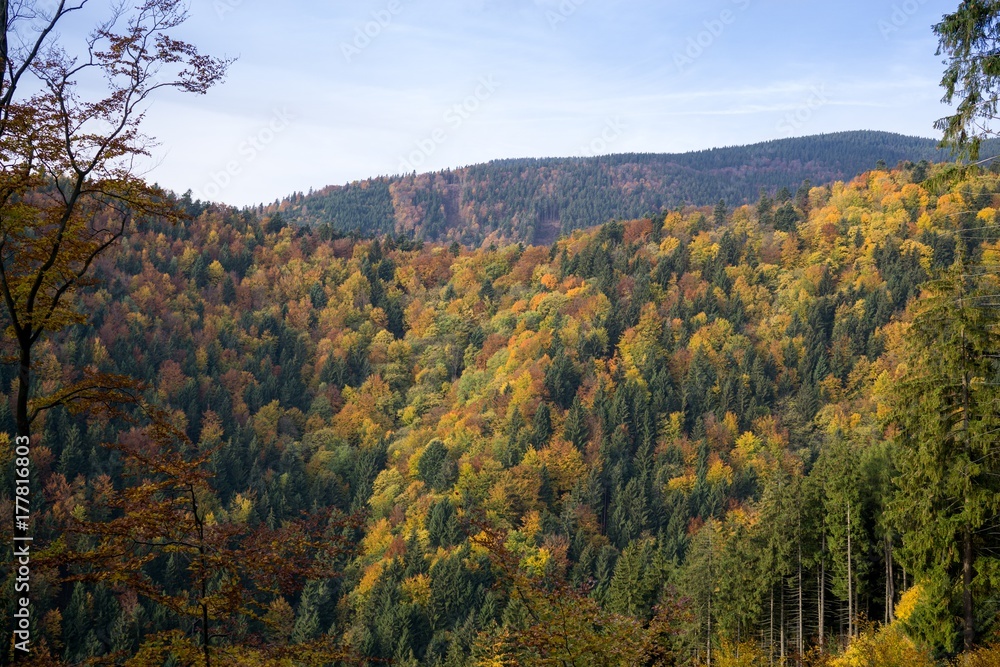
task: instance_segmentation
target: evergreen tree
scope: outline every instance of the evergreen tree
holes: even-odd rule
[[[728,215],[728,209],[725,200],[723,199],[716,204],[713,214],[714,223],[717,228],[724,226]]]
[[[417,470],[418,478],[430,487],[440,489],[440,474],[448,459],[448,451],[444,444],[441,440],[434,438],[427,446],[420,458],[417,464]]]
[[[1000,5],[983,0],[962,0],[955,11],[944,16],[933,28],[940,41],[938,53],[947,56],[947,66],[941,83],[945,90],[944,101],[955,108],[953,113],[938,121],[935,126],[944,133],[944,140],[972,161],[978,160],[983,139],[994,134],[990,125],[997,117],[1000,76],[994,66],[997,34],[1000,29]]]
[[[458,544],[461,540],[462,535],[458,523],[454,507],[447,497],[438,502],[432,507],[427,520],[428,539],[432,547],[441,547],[448,548]]]
[[[631,542],[618,560],[608,591],[606,608],[610,611],[640,618],[649,619],[657,602],[664,580],[663,566],[655,546],[655,540],[645,539]]]
[[[59,462],[59,471],[71,482],[76,476],[81,474],[86,475],[88,471],[86,464],[87,458],[84,451],[82,439],[78,427],[74,425],[66,432],[61,456]]]
[[[580,380],[580,375],[572,361],[566,355],[561,349],[545,373],[545,386],[553,402],[563,409],[567,409],[573,401],[576,395]]]
[[[544,447],[548,442],[552,434],[551,413],[547,404],[542,402],[537,409],[533,419],[531,439],[532,445],[537,449]]]
[[[328,596],[327,582],[317,581],[309,581],[303,588],[296,615],[292,633],[292,641],[298,645],[318,638],[323,632],[321,616],[321,608]]]
[[[983,530],[995,524],[1000,496],[1000,456],[995,446],[995,434],[1000,427],[1000,396],[996,358],[1000,348],[996,309],[991,305],[997,285],[978,276],[985,272],[960,262],[939,279],[928,284],[925,296],[919,301],[905,340],[902,374],[893,397],[893,416],[898,427],[896,458],[899,472],[891,511],[903,540],[903,553],[907,566],[917,576],[938,583],[936,593],[951,598],[952,603],[933,627],[940,628],[950,618],[960,618],[960,632],[965,650],[972,650],[979,632],[976,614],[976,574],[996,567],[996,558],[985,543]],[[924,637],[940,650],[953,651],[948,635],[939,631]]]
[[[578,450],[583,451],[585,448],[590,436],[589,430],[583,408],[578,398],[574,398],[573,402],[568,412],[564,425],[564,437],[575,446]]]

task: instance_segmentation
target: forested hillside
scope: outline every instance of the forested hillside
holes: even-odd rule
[[[970,477],[942,451],[907,455],[907,389],[922,309],[921,285],[958,267],[978,282],[999,255],[1000,177],[991,173],[945,186],[917,167],[769,195],[748,206],[689,207],[575,233],[549,246],[508,245],[479,251],[388,236],[362,241],[222,207],[193,208],[188,222],[149,225],[98,264],[96,287],[81,296],[88,318],[41,347],[38,382],[50,395],[85,373],[123,373],[146,383],[142,394],[189,443],[161,461],[143,427],[105,410],[51,410],[38,420],[33,473],[39,496],[34,544],[55,568],[34,576],[35,640],[70,665],[101,656],[113,662],[138,654],[153,664],[187,641],[215,646],[289,644],[299,664],[327,664],[300,648],[327,636],[373,665],[628,664],[820,664],[853,646],[830,665],[854,665],[858,656],[888,652],[915,666],[960,649],[962,586],[955,537],[962,528],[940,476],[958,476],[983,501],[970,536],[977,642],[997,640],[995,452],[977,459]],[[299,563],[304,590],[272,582],[243,599],[231,565],[206,558],[202,544],[228,545],[244,530],[264,531],[239,558],[267,573],[273,549],[291,548],[294,521],[335,509],[326,540],[344,540],[318,570]],[[0,400],[0,489],[12,489],[11,409]],[[184,540],[156,508],[186,499],[198,520]],[[919,523],[911,496],[938,494]],[[972,393],[986,406],[989,396],[989,366]],[[14,367],[1,366],[3,391],[10,397]],[[221,625],[217,637],[205,630],[211,617]],[[948,359],[945,344],[930,355]]]
[[[343,186],[333,186],[306,195],[298,194],[260,211],[269,215],[278,211],[290,221],[311,225],[330,224],[342,233],[357,231],[365,235],[395,233],[433,241],[455,240],[469,245],[509,242],[549,244],[560,235],[616,219],[633,219],[679,205],[712,206],[722,198],[734,205],[756,202],[762,189],[773,192],[784,186],[808,180],[816,184],[850,178],[883,162],[891,167],[902,161],[941,161],[949,156],[932,140],[881,132],[849,132],[779,140],[748,146],[724,148],[675,155],[633,154],[586,158],[503,160],[436,173],[376,178]],[[986,142],[986,154],[996,152],[995,142]]]

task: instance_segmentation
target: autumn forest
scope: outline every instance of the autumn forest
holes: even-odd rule
[[[309,666],[988,667],[1000,664],[1000,310],[1000,170],[979,153],[994,146],[964,132],[969,114],[940,127],[961,153],[949,161],[932,145],[897,135],[857,133],[698,155],[699,175],[654,183],[667,158],[625,156],[643,190],[608,177],[609,162],[495,163],[457,172],[379,180],[247,208],[204,202],[152,185],[129,169],[144,149],[139,102],[165,85],[200,94],[219,83],[232,63],[159,35],[184,22],[183,2],[147,0],[117,29],[105,26],[84,65],[107,75],[109,97],[90,104],[72,92],[79,61],[0,49],[5,72],[0,89],[0,326],[0,503],[6,552],[0,572],[5,641],[0,666]],[[1000,25],[1000,9],[984,17],[970,0],[937,29],[943,48],[962,54],[961,26]],[[758,162],[736,186],[715,159]],[[16,92],[28,74],[43,82],[42,92]],[[553,189],[553,212],[541,215],[539,193]],[[803,149],[826,156],[802,173]],[[151,73],[175,67],[173,84]]]
[[[256,591],[250,608],[219,615],[215,622],[292,646],[330,635],[359,656],[422,664],[458,665],[545,648],[559,618],[587,626],[586,613],[601,619],[567,638],[580,657],[606,650],[608,634],[623,633],[627,665],[653,647],[679,662],[715,660],[777,660],[871,642],[889,651],[918,651],[910,636],[946,654],[961,641],[950,609],[962,596],[953,544],[964,522],[960,511],[948,511],[963,480],[926,478],[922,458],[958,455],[905,449],[897,421],[927,417],[911,411],[925,389],[900,401],[906,380],[948,382],[922,361],[913,328],[932,341],[945,341],[964,314],[938,302],[968,289],[970,308],[991,288],[985,267],[998,261],[1000,234],[991,239],[999,180],[990,174],[946,186],[915,182],[906,168],[763,199],[755,206],[679,210],[650,219],[611,223],[548,246],[470,250],[390,238],[345,239],[329,228],[297,229],[220,207],[192,208],[187,222],[155,224],[133,235],[95,268],[100,287],[80,297],[88,318],[41,348],[38,382],[54,391],[86,373],[131,376],[170,427],[163,453],[150,452],[148,425],[57,409],[45,414],[34,467],[44,504],[37,528],[72,581],[60,583],[56,569],[38,599],[39,635],[68,662],[137,651],[158,631],[186,635],[191,625],[163,606],[163,598],[194,605],[200,571],[190,548],[101,553],[121,539],[115,521],[191,540],[194,526],[161,524],[124,496],[155,497],[195,476],[199,511],[213,532],[236,535],[287,530],[302,518],[335,512],[323,527],[338,548],[322,575],[291,591]],[[993,525],[985,520],[976,528],[977,588],[988,598]],[[925,524],[908,509],[933,483],[941,494]],[[137,462],[169,454],[154,477]],[[793,209],[793,223],[776,230],[775,211]],[[10,409],[0,403],[5,432],[14,430]],[[976,478],[991,490],[988,458]],[[226,564],[208,579],[222,588]],[[977,387],[977,401],[990,402],[988,387]]]

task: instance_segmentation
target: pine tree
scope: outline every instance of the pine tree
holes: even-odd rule
[[[721,227],[725,225],[728,214],[727,204],[723,198],[716,205],[713,213],[714,223],[716,227]]]
[[[70,481],[80,474],[86,475],[88,471],[86,466],[87,460],[83,449],[83,445],[78,426],[72,426],[67,430],[59,463],[59,471]]]
[[[617,563],[608,592],[606,608],[611,612],[647,619],[651,616],[663,583],[662,568],[655,545],[655,541],[651,539],[633,541],[623,552]]]
[[[574,398],[573,402],[568,412],[564,425],[564,437],[575,446],[578,450],[583,451],[590,437],[589,430],[583,408],[578,398]]]
[[[712,664],[713,636],[713,622],[716,612],[712,605],[717,605],[716,593],[719,570],[719,552],[722,546],[722,539],[717,521],[709,519],[692,539],[691,546],[683,569],[682,582],[682,590],[691,600],[695,626],[694,635],[688,638],[695,643],[697,651],[704,647],[707,659],[706,664]]]
[[[553,402],[563,409],[568,408],[576,396],[580,380],[580,375],[572,361],[566,355],[564,351],[560,350],[546,371],[545,378],[545,386]]]
[[[531,439],[532,445],[537,449],[543,448],[548,442],[552,434],[551,413],[547,404],[542,402],[537,409],[533,419]]]
[[[506,445],[501,455],[500,460],[505,467],[513,467],[520,463],[530,443],[530,432],[527,431],[524,417],[518,407],[510,417],[507,428],[508,435]]]
[[[428,539],[432,547],[441,547],[448,548],[459,543],[461,539],[461,533],[453,505],[448,498],[444,498],[432,507],[427,520]]]
[[[439,481],[439,475],[448,457],[448,450],[442,441],[435,438],[427,445],[417,464],[418,478],[429,486],[434,487],[435,482]]]
[[[947,15],[933,28],[939,39],[938,53],[947,55],[947,67],[941,83],[945,90],[944,101],[950,105],[958,98],[954,113],[938,121],[935,126],[944,133],[944,140],[972,161],[978,160],[982,140],[994,134],[990,126],[997,116],[998,103],[997,96],[1000,80],[994,66],[996,37],[1000,21],[1000,7],[996,3],[979,0],[962,0],[956,11]]]
[[[322,607],[329,595],[327,582],[314,580],[306,583],[299,602],[291,638],[293,643],[300,644],[317,639],[323,632],[323,625],[321,617]]]
[[[962,621],[959,628],[965,650],[972,650],[977,636],[974,591],[976,573],[994,568],[995,559],[984,546],[982,530],[996,521],[1000,491],[1000,462],[994,436],[1000,426],[1000,393],[997,386],[997,355],[1000,351],[1000,334],[993,296],[997,287],[976,276],[984,274],[978,267],[967,267],[960,260],[952,270],[927,285],[926,295],[918,302],[905,341],[899,381],[895,389],[893,417],[898,428],[895,457],[899,471],[891,512],[903,541],[902,554],[908,569],[918,577],[938,582],[942,595],[958,592],[952,599],[951,613]],[[937,632],[924,638],[946,652],[954,649],[947,635]]]

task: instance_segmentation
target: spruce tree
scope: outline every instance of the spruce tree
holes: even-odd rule
[[[552,434],[551,414],[548,405],[542,401],[537,410],[533,419],[531,439],[532,445],[537,449],[544,447],[548,442]]]
[[[564,437],[582,452],[585,448],[590,436],[583,409],[579,399],[575,398],[567,414],[564,426]]]
[[[947,633],[940,630],[960,619],[959,628],[965,650],[973,649],[978,631],[975,614],[976,574],[995,570],[997,560],[988,550],[986,531],[996,522],[1000,493],[1000,460],[995,444],[1000,422],[1000,397],[996,359],[1000,349],[1000,338],[993,290],[976,276],[983,272],[960,261],[941,278],[928,284],[925,295],[915,306],[916,311],[903,345],[899,382],[895,388],[892,414],[897,430],[895,460],[898,467],[895,496],[889,509],[903,541],[903,557],[908,568],[919,579],[936,582],[941,594],[951,598],[951,610],[943,609],[925,639],[947,653],[955,650]]]

